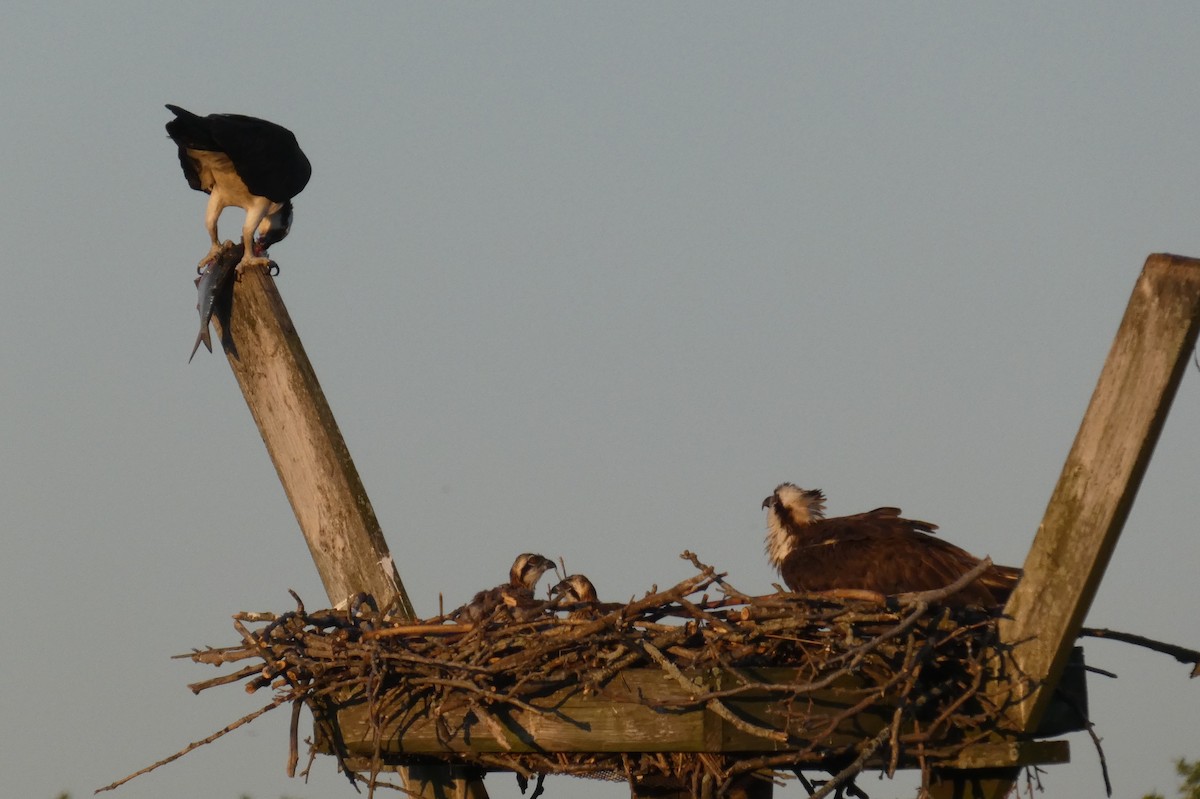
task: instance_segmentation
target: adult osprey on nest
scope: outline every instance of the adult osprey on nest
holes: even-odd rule
[[[981,561],[958,547],[931,535],[938,527],[930,523],[902,518],[898,508],[884,507],[851,516],[824,518],[825,497],[820,490],[804,490],[791,483],[782,483],[761,505],[768,510],[766,549],[770,562],[778,569],[783,580],[792,591],[822,591],[836,589],[864,589],[887,595],[944,588],[977,566]],[[949,604],[1003,605],[1022,573],[1020,569],[994,565],[973,582],[945,600]]]
[[[311,166],[291,131],[281,126],[258,118],[234,114],[212,114],[202,117],[168,103],[167,108],[177,116],[165,125],[168,135],[177,144],[180,162],[189,186],[210,195],[204,220],[211,240],[211,249],[199,265],[199,271],[222,249],[217,231],[217,221],[223,209],[232,205],[246,210],[246,218],[242,229],[243,255],[236,268],[239,273],[246,266],[266,266],[270,263],[266,255],[268,248],[288,235],[293,215],[292,200],[306,185],[311,175]]]

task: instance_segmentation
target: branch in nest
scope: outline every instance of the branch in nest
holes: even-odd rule
[[[1134,634],[1100,628],[1082,628],[1079,635],[1114,640],[1139,646],[1174,657],[1178,662],[1194,665],[1190,677],[1194,678],[1200,675],[1200,651],[1158,641]]]
[[[911,606],[922,603],[927,604],[934,604],[962,590],[971,584],[993,566],[990,557],[985,557],[977,565],[950,584],[943,588],[926,591],[904,593],[897,595],[896,600],[902,606]]]
[[[268,711],[290,700],[288,696],[282,696],[265,706],[247,715],[227,726],[221,730],[203,739],[190,744],[174,754],[106,786],[96,789],[95,793],[112,790],[126,783],[135,778],[176,760],[191,751],[202,746],[210,743],[257,718]]]

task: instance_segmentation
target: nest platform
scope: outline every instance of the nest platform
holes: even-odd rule
[[[474,625],[440,617],[417,622],[393,618],[362,595],[346,610],[307,611],[297,598],[297,609],[282,613],[239,613],[233,619],[241,644],[195,651],[186,657],[215,665],[253,661],[236,672],[190,686],[195,691],[242,681],[247,691],[273,690],[272,707],[292,705],[289,773],[298,764],[298,720],[302,707],[310,708],[315,734],[309,743],[309,764],[318,753],[332,755],[349,777],[374,787],[389,784],[386,771],[432,763],[515,772],[521,780],[553,774],[675,786],[696,796],[720,796],[741,779],[803,778],[804,769],[822,769],[836,776],[825,785],[841,784],[866,768],[920,768],[926,780],[939,768],[1066,761],[1065,741],[1012,741],[997,725],[1006,703],[1026,692],[1028,685],[998,686],[990,677],[1000,671],[1008,652],[996,642],[996,610],[950,607],[942,602],[967,580],[939,591],[886,598],[860,591],[752,596],[736,590],[722,575],[685,552],[699,573],[671,587],[622,604],[574,605],[551,602],[520,610],[502,606]],[[1080,726],[1060,725],[1052,734]]]

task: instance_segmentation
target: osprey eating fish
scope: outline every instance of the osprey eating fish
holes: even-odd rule
[[[181,166],[190,187],[209,194],[205,222],[212,246],[199,265],[199,272],[219,253],[221,246],[217,231],[218,219],[224,208],[231,206],[244,208],[246,216],[242,229],[243,256],[235,268],[240,273],[245,266],[267,266],[270,262],[266,256],[268,248],[288,235],[293,215],[292,199],[302,191],[311,177],[311,166],[291,131],[272,122],[239,114],[212,114],[202,117],[177,106],[167,104],[176,117],[166,124],[167,133],[177,146]]]

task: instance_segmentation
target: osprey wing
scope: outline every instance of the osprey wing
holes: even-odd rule
[[[301,192],[311,177],[311,165],[291,131],[284,127],[266,120],[239,114],[213,114],[203,117],[168,103],[167,108],[176,114],[176,118],[167,123],[166,130],[179,147],[181,165],[191,187],[203,191],[192,160],[186,153],[187,149],[225,153],[249,192],[276,202],[285,202]]]
[[[793,590],[820,591],[843,588],[871,590],[885,595],[939,589],[951,583],[979,563],[970,553],[929,534],[937,527],[927,522],[902,518],[896,508],[880,508],[866,513],[823,520],[810,525],[805,540],[791,552],[780,567],[781,576]],[[950,600],[959,603],[995,604],[996,598],[982,581],[976,581]]]
[[[284,202],[298,195],[307,184],[311,176],[311,166],[291,131],[275,123],[248,116],[232,114],[214,114],[209,117],[213,139],[219,144],[219,149],[228,155],[238,174],[251,192],[277,202]]]

